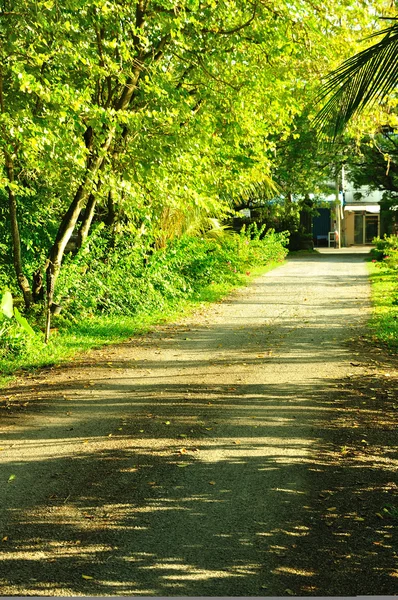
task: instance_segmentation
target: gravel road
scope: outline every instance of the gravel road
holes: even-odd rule
[[[367,368],[348,340],[360,335],[369,313],[369,287],[363,255],[331,253],[295,259],[255,280],[249,287],[175,325],[162,326],[121,346],[93,352],[79,362],[24,378],[5,391],[10,410],[1,416],[1,510],[0,526],[2,557],[0,588],[2,595],[93,596],[212,596],[329,595],[335,592],[331,583],[323,589],[313,585],[320,570],[316,542],[305,545],[315,527],[313,504],[325,482],[325,459],[319,455],[334,407],[333,403],[340,380],[355,370],[356,376]]]

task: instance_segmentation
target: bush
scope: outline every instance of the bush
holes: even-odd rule
[[[0,358],[5,357],[20,357],[31,352],[38,341],[36,334],[26,320],[13,305],[13,300],[10,292],[7,290],[2,293],[0,300]]]
[[[398,269],[398,236],[384,236],[384,239],[379,238],[375,238],[373,241],[376,247],[372,249],[371,253],[373,260],[382,261],[385,266],[391,269]]]
[[[161,309],[179,298],[192,296],[197,290],[215,282],[220,283],[233,282],[252,265],[265,265],[273,261],[282,261],[287,253],[286,247],[288,236],[287,232],[279,233],[271,230],[266,233],[254,224],[237,235],[228,233],[218,238],[185,236],[175,239],[164,248],[154,251],[142,237],[123,236],[116,242],[94,233],[87,245],[74,256],[69,256],[66,260],[58,280],[56,302],[64,306],[63,317],[58,319],[58,323],[66,323],[76,315],[109,314],[133,315],[155,309]]]

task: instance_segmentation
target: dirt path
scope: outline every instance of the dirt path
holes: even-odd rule
[[[398,587],[398,574],[393,538],[398,520],[396,473],[396,365],[377,354],[371,356],[360,338],[369,310],[369,289],[363,255],[328,255],[294,260],[262,277],[221,303],[176,326],[160,327],[151,334],[114,348],[94,352],[82,363],[44,372],[17,383],[2,396],[0,469],[1,493],[0,541],[2,553],[0,584],[1,595],[116,596],[227,596],[395,594]]]

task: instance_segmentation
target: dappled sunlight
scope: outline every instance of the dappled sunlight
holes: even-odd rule
[[[144,338],[91,355],[82,366],[51,370],[10,387],[2,403],[0,469],[2,502],[7,518],[1,526],[3,569],[0,581],[2,590],[16,589],[32,595],[51,594],[86,596],[207,596],[326,595],[343,595],[348,581],[352,592],[367,592],[359,578],[361,569],[377,582],[380,593],[391,592],[396,568],[392,537],[396,506],[398,450],[378,436],[394,432],[393,391],[388,396],[385,381],[374,383],[372,371],[342,341],[357,334],[361,325],[352,291],[366,304],[365,277],[339,277],[339,303],[333,302],[336,278],[325,269],[325,275],[314,279],[313,285],[323,290],[312,304],[310,288],[301,290],[295,299],[277,288],[285,275],[283,267],[273,277],[256,280],[254,298],[239,291],[223,305],[220,318],[215,307],[212,325],[197,323],[160,327]],[[243,323],[237,313],[246,303],[258,306]],[[360,391],[365,376],[369,378],[368,390]],[[18,497],[18,508],[10,508],[12,496]],[[349,268],[351,256],[339,258]]]

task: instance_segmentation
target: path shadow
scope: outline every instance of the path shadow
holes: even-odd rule
[[[396,492],[394,464],[398,457],[396,445],[376,453],[375,448],[384,440],[379,419],[384,414],[383,428],[392,429],[391,412],[395,397],[374,377],[371,383],[379,404],[362,389],[364,380],[354,378],[314,385],[240,386],[180,386],[161,382],[136,396],[110,381],[107,396],[87,402],[87,410],[96,435],[87,436],[85,411],[71,429],[43,421],[42,432],[23,422],[24,453],[18,462],[3,460],[0,467],[2,506],[9,506],[2,524],[2,594],[9,595],[10,588],[27,595],[115,595],[200,596],[333,595],[394,594],[396,589],[396,565],[392,535],[396,528]],[[53,398],[53,411],[60,413],[72,411],[69,400]],[[4,445],[21,445],[21,430],[3,437]],[[61,457],[53,456],[60,446]]]

